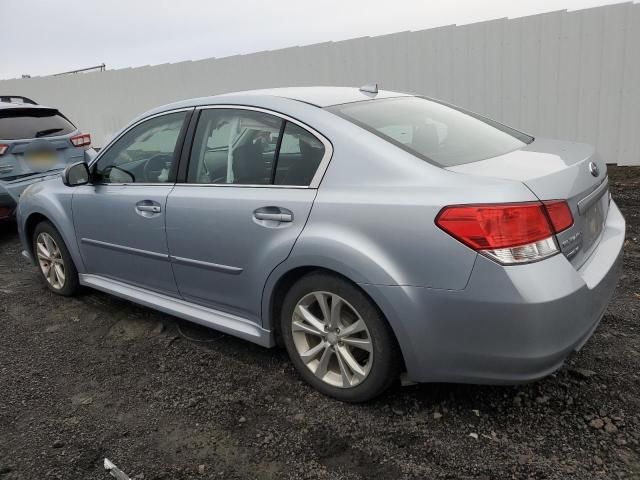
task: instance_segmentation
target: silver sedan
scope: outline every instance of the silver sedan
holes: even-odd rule
[[[32,185],[22,194],[17,214],[25,255],[37,265],[50,290],[63,295],[74,295],[81,285],[101,290],[268,347],[283,343],[301,376],[321,392],[346,401],[365,401],[381,393],[404,373],[410,382],[519,383],[541,378],[559,368],[570,353],[582,346],[596,328],[613,293],[619,275],[625,222],[609,193],[605,163],[589,145],[533,137],[463,109],[427,98],[370,88],[317,87],[252,91],[184,101],[157,108],[138,117],[95,157],[67,168],[62,177]]]

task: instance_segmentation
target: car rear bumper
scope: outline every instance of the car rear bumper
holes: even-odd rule
[[[503,384],[527,382],[546,376],[560,367],[567,356],[586,342],[597,326],[614,292],[621,270],[625,223],[620,212],[613,202],[598,246],[584,265],[577,271],[562,254],[540,262],[515,266],[501,266],[482,256],[478,257],[468,284],[464,290],[452,291],[414,287],[361,285],[376,301],[390,320],[403,352],[409,379],[420,382],[434,381]]]

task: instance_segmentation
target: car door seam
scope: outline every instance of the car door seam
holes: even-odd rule
[[[292,244],[290,249],[288,253],[283,260],[276,265],[274,267],[269,273],[266,278],[263,286],[261,298],[260,321],[261,327],[265,330],[265,321],[263,309],[262,307],[264,304],[265,291],[268,283],[271,276],[276,270],[279,267],[289,259],[300,237],[304,231],[309,221],[319,192],[319,188],[315,188],[315,193],[313,198],[311,202],[311,206],[308,213],[303,226]]]
[[[168,208],[167,209],[169,197],[174,191],[176,187],[176,183],[174,183],[171,189],[165,197],[164,202],[164,206],[163,225],[165,241],[166,248],[170,265],[171,273],[173,279],[177,294],[184,300],[184,296],[180,290],[174,270],[173,265],[169,241],[167,226]],[[184,143],[183,146],[184,149]]]

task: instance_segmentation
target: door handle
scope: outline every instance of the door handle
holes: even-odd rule
[[[293,222],[293,213],[289,210],[278,207],[264,207],[254,211],[254,217],[258,220],[266,221],[287,222]]]
[[[137,210],[142,212],[159,213],[161,212],[161,208],[160,206],[152,205],[137,205]]]
[[[292,222],[293,218],[292,214],[286,213],[275,213],[257,212],[254,214],[256,219],[261,220],[266,220],[284,222]]]
[[[141,201],[136,204],[136,211],[143,216],[147,217],[150,216],[161,213],[162,209],[159,203],[148,200],[144,200],[146,201]]]

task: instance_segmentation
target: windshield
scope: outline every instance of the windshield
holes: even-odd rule
[[[532,141],[532,137],[480,116],[434,101],[419,97],[399,97],[393,98],[358,102],[336,105],[327,109],[364,128],[422,159],[443,167],[449,167],[482,160],[504,154],[521,148]]]

